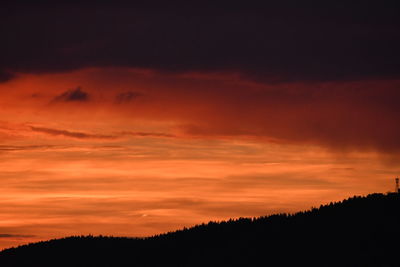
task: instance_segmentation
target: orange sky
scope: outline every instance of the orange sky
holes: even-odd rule
[[[389,100],[396,95],[400,82],[391,80],[369,80],[355,82],[261,83],[246,79],[236,73],[191,72],[182,74],[159,72],[143,69],[117,68],[92,68],[54,74],[17,74],[16,78],[0,84],[0,247],[4,248],[29,242],[70,235],[84,234],[126,236],[146,236],[213,220],[265,215],[277,212],[293,212],[351,196],[393,190],[395,176],[399,174],[398,111]]]

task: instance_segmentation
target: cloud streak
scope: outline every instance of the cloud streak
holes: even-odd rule
[[[126,132],[121,132],[121,135],[127,136],[138,137],[152,137],[169,138],[173,138],[178,136],[175,135],[166,133],[156,132],[130,132],[124,131]]]
[[[36,237],[33,235],[28,235],[14,234],[10,234],[0,233],[0,238],[18,238],[22,239],[23,238],[27,238]]]
[[[62,136],[69,137],[77,139],[103,139],[110,140],[115,139],[118,137],[112,135],[92,134],[85,133],[81,132],[77,132],[64,130],[55,129],[42,127],[38,127],[30,126],[30,127],[32,131],[46,134],[56,136]]]
[[[121,137],[144,137],[165,138],[173,138],[177,136],[168,133],[156,132],[136,132],[126,131],[120,132],[115,135],[93,134],[82,132],[73,131],[43,127],[29,126],[31,130],[35,132],[42,133],[54,136],[61,136],[68,137],[76,139],[91,139],[108,140],[112,140],[117,139]],[[1,146],[0,145],[0,150],[9,151],[20,150],[24,150],[28,147]],[[30,146],[27,148],[32,149],[39,148],[43,148],[43,146]]]
[[[40,150],[45,150],[54,148],[54,146],[50,145],[37,145],[19,146],[8,146],[0,145],[0,151],[7,152],[17,151],[21,151]]]

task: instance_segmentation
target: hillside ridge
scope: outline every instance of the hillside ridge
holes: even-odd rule
[[[394,246],[390,245],[399,235],[400,215],[400,194],[395,193],[381,194],[374,193],[364,197],[358,196],[291,214],[283,213],[260,217],[231,219],[227,221],[204,223],[196,226],[145,238],[135,238],[100,236],[75,236],[34,243],[4,250],[0,254],[0,266],[42,266],[114,266],[257,266],[262,265],[285,266],[301,265],[314,266],[400,266],[396,256],[400,247],[397,242]]]

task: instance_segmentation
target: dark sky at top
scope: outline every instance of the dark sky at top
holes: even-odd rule
[[[188,1],[184,3],[165,1],[148,1],[144,4],[106,1],[64,3],[52,1],[38,1],[2,2],[0,10],[0,80],[8,80],[12,72],[25,72],[32,73],[65,71],[86,67],[98,67],[113,66],[158,69],[164,71],[234,71],[255,79],[268,82],[299,81],[354,80],[376,78],[398,78],[400,74],[400,5],[398,1],[293,1],[254,1],[237,4],[230,1]]]

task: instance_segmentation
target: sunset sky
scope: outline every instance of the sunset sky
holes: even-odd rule
[[[230,1],[153,1],[146,4],[133,4],[120,1],[91,3],[40,1],[3,1],[0,9],[0,248],[71,235],[149,236],[213,220],[266,215],[279,212],[294,212],[356,195],[394,191],[394,179],[400,171],[400,6],[395,1],[307,1],[284,0],[274,4],[258,1],[236,5]]]

